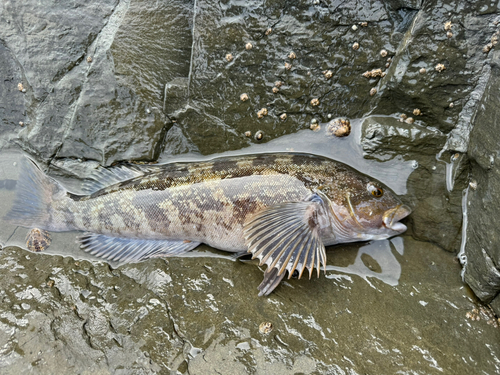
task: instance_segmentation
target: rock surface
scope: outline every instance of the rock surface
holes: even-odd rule
[[[2,286],[0,316],[0,338],[4,344],[0,357],[0,371],[6,375],[34,372],[38,374],[65,373],[99,374],[116,373],[150,374],[155,373],[208,374],[367,373],[418,372],[495,373],[499,371],[500,333],[496,319],[490,311],[477,307],[461,283],[458,266],[452,255],[430,244],[423,246],[409,237],[393,242],[385,241],[349,246],[329,252],[328,272],[318,279],[291,280],[283,284],[268,298],[257,297],[257,287],[263,274],[255,265],[234,261],[217,253],[201,258],[172,258],[167,261],[159,259],[114,269],[101,262],[76,261],[72,258],[31,253],[13,248],[5,248],[0,254]],[[258,330],[261,323],[271,323],[273,329],[267,334]]]
[[[24,97],[25,113],[17,117],[27,125],[18,133],[18,143],[47,162],[55,158],[79,158],[96,160],[103,164],[110,164],[116,160],[151,160],[158,156],[167,125],[163,114],[160,109],[153,107],[154,103],[146,103],[133,88],[122,82],[110,49],[130,2],[104,1],[89,2],[84,5],[65,3],[50,6],[28,1],[21,3],[7,2],[1,16],[0,38],[15,61],[21,81],[27,92],[16,94]],[[12,86],[17,86],[17,82],[10,82]]]
[[[93,168],[125,160],[152,162],[238,150],[307,129],[314,118],[320,128],[333,117],[351,118],[356,145],[338,148],[342,160],[361,157],[382,165],[413,164],[403,199],[415,210],[408,220],[409,234],[467,258],[463,277],[477,296],[500,314],[500,260],[497,211],[500,200],[500,178],[498,174],[499,62],[498,45],[500,11],[494,2],[446,0],[336,1],[255,1],[171,0],[167,2],[112,0],[79,2],[19,1],[0,4],[0,71],[5,79],[0,87],[0,149],[24,149],[61,176],[83,177]],[[211,257],[158,260],[114,269],[100,262],[31,254],[11,247],[0,252],[0,274],[5,285],[0,298],[0,341],[7,343],[0,353],[0,372],[13,373],[32,371],[52,374],[54,368],[81,373],[268,373],[343,373],[353,371],[364,373],[471,371],[498,372],[498,332],[489,309],[476,307],[460,284],[458,266],[435,246],[405,239],[405,257],[400,257],[402,275],[398,285],[366,283],[362,277],[331,273],[325,279],[286,284],[270,299],[257,299],[247,286],[260,283],[261,272],[237,262]],[[357,249],[344,246],[329,254],[331,265],[355,263]],[[379,272],[380,264],[361,252],[372,277]],[[16,186],[12,176],[2,176],[0,188],[12,193]],[[276,332],[265,336],[257,331],[261,322],[272,322]],[[466,216],[462,211],[462,196],[470,181],[467,196]],[[381,69],[382,74],[366,79],[363,72]],[[325,136],[325,148],[337,145]],[[257,116],[266,107],[267,116]],[[468,225],[462,232],[462,217]]]
[[[476,115],[468,151],[468,155],[472,161],[471,165],[470,182],[467,195],[467,225],[466,229],[465,254],[467,261],[465,267],[465,280],[480,299],[486,302],[495,301],[493,305],[500,314],[500,240],[497,217],[500,207],[500,173],[498,155],[500,140],[497,125],[500,120],[500,108],[494,102],[500,92],[500,50],[490,51],[491,74],[481,101],[481,110]]]

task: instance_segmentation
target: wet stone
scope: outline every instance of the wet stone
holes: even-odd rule
[[[9,146],[11,142],[17,135],[17,130],[14,125],[19,123],[20,118],[24,118],[25,112],[25,99],[20,91],[23,89],[23,84],[18,82],[22,80],[22,71],[14,56],[0,37],[0,65],[4,80],[2,85],[0,85],[0,113],[2,114],[0,124],[0,148],[5,148]]]
[[[164,93],[164,97],[163,110],[173,118],[177,117],[179,114],[175,112],[180,108],[183,108],[188,98],[188,90],[189,82],[187,78],[179,77],[165,84]],[[243,101],[245,100],[242,98],[240,99]]]
[[[476,236],[471,236],[467,245],[467,253],[466,251],[467,261],[465,268],[464,279],[474,292],[478,298],[487,303],[497,296],[500,289],[500,271],[494,262],[485,250],[474,246],[477,241]]]
[[[338,246],[328,249],[327,272],[319,278],[289,280],[281,285],[267,298],[258,297],[256,287],[262,279],[262,271],[252,263],[245,263],[218,256],[210,257],[155,259],[114,269],[102,262],[75,261],[71,258],[28,253],[20,249],[6,248],[0,254],[0,265],[15,265],[17,272],[0,267],[0,275],[3,280],[0,333],[6,344],[0,358],[9,357],[8,373],[23,373],[34,368],[39,373],[49,373],[56,368],[61,372],[86,371],[100,372],[133,371],[152,372],[185,371],[193,374],[218,373],[244,374],[257,369],[265,373],[329,373],[340,367],[361,373],[368,360],[374,373],[429,372],[429,360],[444,372],[496,372],[498,366],[500,331],[489,323],[482,309],[468,295],[460,280],[459,267],[453,256],[428,243],[420,243],[406,236],[396,240]],[[478,310],[479,320],[471,320],[466,313]],[[286,306],[293,306],[293,312],[284,313]],[[269,321],[273,328],[267,335],[260,332],[269,330]],[[485,353],[482,349],[486,343],[491,348]]]
[[[423,126],[417,126],[414,124],[403,123],[393,117],[372,116],[365,119],[362,125],[362,129],[361,142],[363,150],[366,156],[377,158],[377,154],[382,159],[386,159],[389,155],[394,156],[410,152],[417,154],[423,153],[435,155],[433,150],[439,149],[443,146],[446,138],[439,130]],[[403,113],[400,118],[407,121],[408,117]]]
[[[469,260],[463,273],[475,294],[500,314],[498,213],[499,209],[498,121],[498,10],[493,3],[471,2],[464,8],[456,1],[347,1],[340,6],[319,0],[293,3],[257,1],[251,8],[241,2],[191,1],[149,2],[116,0],[43,4],[32,1],[10,2],[3,8],[0,31],[0,67],[6,84],[0,86],[0,149],[17,145],[42,160],[55,171],[74,176],[102,164],[108,165],[120,160],[167,161],[183,153],[204,155],[245,148],[250,143],[262,143],[303,130],[310,135],[325,136],[305,129],[313,117],[323,124],[331,117],[346,116],[354,120],[377,114],[352,130],[362,141],[348,155],[354,163],[362,158],[413,165],[403,198],[413,209],[405,239],[341,246],[328,250],[328,271],[318,279],[286,280],[267,298],[258,298],[256,286],[261,282],[264,269],[232,260],[222,251],[191,258],[158,259],[116,268],[106,263],[28,252],[15,247],[0,250],[0,331],[2,371],[8,373],[226,373],[396,373],[499,373],[499,332],[464,286],[454,255],[441,250],[458,251],[462,232],[462,193],[472,177],[478,186],[468,192],[465,253]],[[386,76],[376,83],[361,74],[387,66]],[[411,124],[398,121],[399,113],[411,114],[416,107],[423,113]],[[258,333],[261,322],[272,322],[274,329],[268,336]],[[2,176],[1,185],[13,191],[13,175]],[[328,138],[328,142],[350,143],[353,138]],[[261,140],[244,137],[245,132],[257,135],[261,129]],[[279,96],[272,92],[273,82],[280,82]],[[258,110],[266,108],[270,114],[258,119]],[[311,98],[320,98],[321,106],[311,106]],[[434,69],[439,62],[447,68],[439,73]],[[381,55],[382,50],[391,51],[390,61]],[[252,99],[242,103],[240,94],[245,93]],[[452,163],[450,156],[458,152],[461,156]],[[430,242],[415,242],[410,236]],[[443,27],[451,19],[450,31]]]
[[[381,98],[374,106],[377,113],[390,115],[397,112],[401,108],[420,108],[428,117],[429,124],[448,134],[460,117],[460,110],[453,111],[443,116],[444,110],[448,105],[448,98],[464,99],[469,95],[478,81],[482,67],[481,36],[488,33],[488,20],[479,18],[478,12],[480,7],[477,3],[472,12],[462,13],[452,12],[453,20],[453,34],[464,43],[442,43],[446,38],[443,19],[448,20],[451,14],[444,8],[440,8],[435,1],[423,3],[413,26],[407,30],[401,41],[404,46],[405,53],[395,55],[385,78],[386,87],[380,92]],[[451,89],[448,84],[452,75],[454,85]],[[432,59],[423,58],[423,56],[433,56]],[[439,63],[439,72],[434,70]],[[441,46],[437,49],[433,48],[436,44]],[[460,25],[468,25],[463,29]]]
[[[191,57],[191,46],[193,42],[193,36],[191,30],[191,23],[193,16],[193,8],[183,0],[174,0],[167,3],[163,2],[150,3],[142,0],[132,0],[128,3],[126,11],[120,10],[123,14],[123,18],[116,20],[118,24],[110,49],[113,58],[115,73],[119,83],[131,88],[141,100],[153,107],[161,109],[164,103],[164,84],[189,77],[189,61]],[[234,53],[232,49],[223,51]]]
[[[169,64],[160,64],[158,59],[148,59],[135,54],[134,48],[140,48],[141,56],[147,56],[147,52],[143,47],[144,35],[136,26],[135,31],[141,35],[141,43],[129,43],[137,34],[127,33],[127,57],[123,59],[118,50],[114,49],[112,59],[110,50],[112,43],[116,46],[121,36],[118,27],[126,27],[127,22],[121,23],[125,14],[129,15],[137,10],[133,2],[125,12],[124,4],[111,1],[88,2],[83,7],[67,3],[55,5],[53,11],[47,11],[46,7],[39,8],[38,12],[32,12],[35,6],[28,2],[10,7],[3,14],[8,23],[0,33],[0,39],[4,40],[21,65],[31,88],[26,97],[27,111],[31,118],[30,125],[20,132],[20,144],[27,149],[36,148],[39,155],[43,158],[83,157],[109,164],[116,160],[152,160],[159,152],[159,143],[167,130],[165,119],[161,112],[161,100],[154,101],[158,109],[147,115],[145,101],[153,98],[143,94],[152,90],[141,91],[132,79],[125,79],[127,71],[123,68],[130,59],[135,57],[134,78],[140,79],[142,89],[148,80],[141,73],[145,62],[153,61],[163,67]],[[29,29],[12,32],[16,16],[23,14],[25,24],[30,24]],[[169,81],[168,76],[154,83],[156,92],[161,95],[164,83]],[[90,50],[95,51],[92,55],[92,64],[85,63],[86,53]],[[23,37],[23,32],[34,33],[35,37]],[[165,39],[152,37],[155,42]]]
[[[499,109],[495,102],[493,93],[497,92],[500,87],[499,70],[497,65],[500,60],[500,51],[494,51],[492,58],[496,63],[493,67],[490,77],[485,88],[485,93],[480,102],[480,110],[475,118],[475,122],[467,155],[473,160],[470,171],[471,182],[476,183],[469,187],[466,210],[467,220],[465,251],[468,260],[465,266],[464,278],[479,298],[486,302],[497,299],[500,291],[500,237],[497,228],[498,224],[497,213],[500,208],[500,175],[499,171],[500,161],[497,156],[498,144],[500,138],[496,127],[499,114]],[[496,314],[500,314],[499,304],[494,303]]]
[[[376,67],[369,62],[381,60],[379,54],[382,49],[397,50],[399,41],[391,35],[398,29],[398,34],[408,26],[398,13],[400,3],[366,2],[354,2],[344,5],[341,13],[336,9],[319,5],[310,10],[310,2],[300,2],[285,10],[280,2],[257,2],[253,8],[251,17],[247,17],[240,4],[229,2],[222,11],[217,2],[204,0],[196,2],[195,20],[195,36],[199,42],[193,44],[191,73],[189,87],[189,104],[207,116],[218,118],[221,123],[213,129],[229,142],[213,147],[212,152],[236,149],[240,146],[237,136],[247,130],[254,132],[261,128],[266,134],[266,141],[285,134],[293,133],[302,128],[307,115],[314,115],[317,109],[310,105],[311,98],[320,98],[321,106],[336,114],[354,118],[367,111],[370,105],[365,98],[372,85],[360,75]],[[272,113],[296,113],[304,115],[289,117],[286,126],[281,126],[267,118],[263,125],[259,120],[257,129],[256,112],[265,106]],[[356,38],[361,35],[368,48],[353,51],[351,47],[357,40],[349,33],[346,37],[346,21],[360,19],[368,20],[366,26],[356,32]],[[229,65],[220,51],[238,51],[245,40],[252,40],[254,45],[251,53],[243,53]],[[176,117],[177,124],[184,129],[184,133],[194,133],[200,127],[183,113]],[[253,108],[243,112],[237,100],[243,88],[252,99]],[[274,95],[267,84],[278,80],[285,82],[286,90],[280,89],[279,95]],[[205,141],[201,140],[194,145],[204,154],[209,153]],[[263,32],[269,28],[269,18],[273,20],[272,32],[265,37]],[[304,20],[303,15],[311,11],[311,19]],[[413,6],[418,8],[417,2],[404,2]],[[296,56],[295,60],[289,57],[291,50]]]
[[[362,125],[361,134],[361,144],[365,158],[374,158],[381,161],[404,155],[409,160],[414,160],[416,164],[425,168],[417,168],[410,176],[407,184],[408,192],[405,198],[407,203],[412,206],[413,211],[409,219],[412,224],[409,228],[417,238],[437,243],[448,251],[456,251],[460,245],[460,233],[462,217],[461,206],[461,191],[459,187],[449,192],[446,184],[447,170],[444,162],[437,163],[435,153],[430,150],[442,149],[446,139],[445,135],[438,130],[413,123],[407,124],[408,117],[403,113],[399,119],[394,117],[372,116],[365,119]],[[457,186],[465,186],[466,173],[463,165],[456,175],[457,181]],[[439,223],[439,225],[429,225],[429,223]]]

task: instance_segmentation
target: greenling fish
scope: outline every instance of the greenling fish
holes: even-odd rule
[[[154,257],[160,257],[186,253],[202,243],[230,252],[248,252],[267,266],[259,295],[268,295],[287,274],[289,279],[296,270],[300,279],[306,268],[310,278],[315,267],[319,276],[321,266],[326,264],[325,246],[341,243],[386,238],[405,232],[406,226],[398,221],[412,212],[390,189],[379,182],[343,164],[323,157],[296,153],[279,153],[248,156],[226,157],[198,163],[176,163],[143,167],[129,165],[98,169],[84,188],[85,195],[74,195],[52,178],[44,174],[32,160],[27,159],[23,162],[17,195],[12,209],[5,218],[16,225],[56,232],[78,230],[86,232],[78,239],[84,251],[108,260],[123,262],[135,262]]]

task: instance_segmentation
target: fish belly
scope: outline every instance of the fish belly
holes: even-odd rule
[[[148,189],[119,191],[92,199],[67,203],[54,208],[54,213],[61,216],[59,220],[73,221],[69,224],[77,229],[107,235],[130,238],[184,240],[202,242],[219,249],[233,252],[246,250],[243,235],[243,224],[247,218],[266,207],[285,202],[301,201],[312,192],[305,187],[303,182],[290,175],[279,175],[255,175],[202,182],[159,190]]]

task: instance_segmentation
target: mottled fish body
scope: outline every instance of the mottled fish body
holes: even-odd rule
[[[389,188],[343,164],[326,158],[307,154],[279,153],[221,158],[199,163],[175,163],[148,167],[122,166],[97,170],[91,182],[84,187],[88,194],[78,195],[69,192],[55,180],[47,176],[29,159],[24,163],[17,198],[6,219],[20,226],[56,231],[80,230],[86,232],[80,239],[82,249],[105,259],[127,262],[183,253],[203,243],[222,250],[236,252],[248,251],[268,265],[263,283],[259,287],[261,294],[269,294],[287,273],[290,277],[294,270],[311,272],[327,262],[324,247],[338,243],[387,238],[402,232],[407,228],[398,221],[411,212]]]

